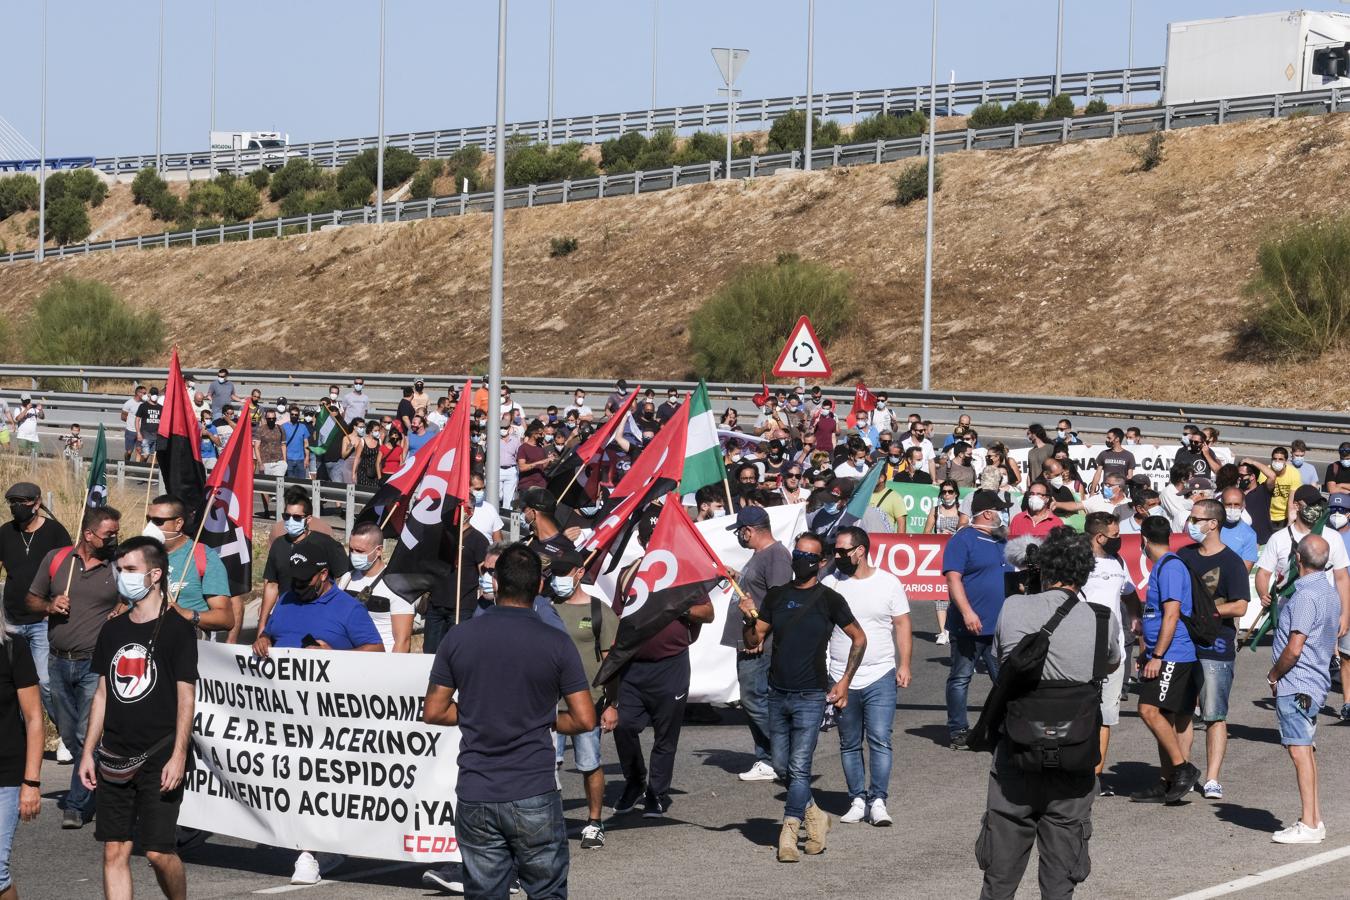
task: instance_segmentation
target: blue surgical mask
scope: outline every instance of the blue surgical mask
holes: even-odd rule
[[[1010,514],[1008,510],[999,510],[998,512],[1001,524],[1004,526],[1008,526],[1010,522]]]
[[[303,533],[305,529],[305,523],[304,519],[298,520],[284,519],[284,527],[287,534],[293,537],[297,537]]]
[[[471,497],[474,503],[479,504],[484,501],[485,493],[484,489],[471,489]]]
[[[1108,485],[1104,485],[1102,489],[1102,495],[1104,500],[1109,500],[1113,497],[1114,493],[1112,486]]]
[[[566,576],[553,576],[551,580],[551,585],[553,592],[556,596],[564,598],[569,597],[575,592],[575,580],[573,576],[568,575]]]
[[[485,596],[490,596],[494,594],[493,576],[488,573],[481,573],[478,580],[478,585],[480,593]]]
[[[353,551],[349,554],[352,567],[355,571],[364,572],[370,568],[372,564],[369,554]]]
[[[1204,541],[1205,537],[1205,533],[1194,523],[1187,523],[1187,535],[1195,542],[1200,543]]]
[[[597,514],[601,507],[597,502],[596,504],[585,506],[578,509],[580,513],[585,516],[593,516]]]
[[[119,594],[132,605],[145,597],[150,592],[150,587],[146,582],[146,573],[141,573],[118,571],[117,576],[117,586]]]

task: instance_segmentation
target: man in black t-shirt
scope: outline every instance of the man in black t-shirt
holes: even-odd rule
[[[282,518],[285,534],[273,542],[269,550],[264,570],[264,591],[259,614],[258,633],[262,634],[284,584],[289,591],[291,580],[291,556],[295,545],[303,542],[309,551],[326,559],[329,576],[335,581],[351,569],[345,548],[334,538],[311,529],[312,505],[308,493],[302,491],[288,492]]]
[[[133,837],[145,852],[166,898],[186,898],[186,872],[177,854],[176,829],[188,764],[195,689],[198,678],[196,633],[186,619],[167,612],[169,565],[163,545],[153,538],[137,536],[120,545],[116,554],[118,593],[131,609],[108,620],[100,631],[90,668],[98,677],[78,772],[86,789],[96,790],[96,839],[105,844],[103,878],[109,896],[131,896],[132,877],[129,866]],[[144,755],[144,762],[128,771],[130,759]],[[107,777],[121,767],[121,777]]]
[[[1329,494],[1344,493],[1350,493],[1350,441],[1343,441],[1339,447],[1337,460],[1326,465],[1323,483]]]
[[[825,563],[824,543],[818,535],[808,532],[797,537],[792,556],[793,579],[789,584],[770,588],[759,610],[748,596],[741,599],[746,649],[758,648],[771,632],[774,636],[769,667],[769,719],[774,768],[788,783],[785,813],[777,850],[779,862],[798,861],[798,830],[805,824],[807,835],[805,847],[807,854],[822,853],[832,820],[813,803],[810,784],[813,754],[827,703],[841,709],[847,704],[850,682],[863,658],[867,640],[842,595],[819,584],[818,577]],[[842,629],[852,643],[843,677],[831,687],[826,666],[826,649],[835,627]]]
[[[140,441],[140,460],[147,460],[157,449],[159,422],[162,410],[160,402],[158,389],[151,387],[147,399],[136,412],[136,428]]]
[[[0,562],[6,571],[3,597],[5,621],[11,634],[25,637],[39,678],[41,701],[50,718],[56,721],[51,706],[48,663],[49,649],[46,617],[28,607],[26,598],[34,577],[47,554],[52,550],[71,546],[72,541],[66,529],[54,518],[42,515],[41,491],[38,485],[19,481],[4,494],[11,513],[11,521],[0,527]]]

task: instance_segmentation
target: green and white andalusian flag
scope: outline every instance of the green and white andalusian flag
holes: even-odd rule
[[[107,460],[107,446],[104,425],[100,423],[94,451],[90,464],[87,482],[87,505],[91,508],[101,506],[107,503],[108,492],[106,470]]]
[[[727,477],[717,433],[716,423],[705,382],[701,380],[690,400],[688,435],[686,443],[685,459],[680,488],[681,493],[690,494],[703,487],[721,482]]]
[[[313,433],[310,443],[312,451],[318,454],[323,454],[331,459],[339,452],[344,434],[348,431],[341,419],[340,414],[334,414],[325,406],[320,406],[316,414]]]

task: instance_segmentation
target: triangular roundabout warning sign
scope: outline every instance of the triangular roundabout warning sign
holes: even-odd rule
[[[828,377],[833,373],[807,315],[802,315],[797,322],[773,369],[773,375],[780,377]]]

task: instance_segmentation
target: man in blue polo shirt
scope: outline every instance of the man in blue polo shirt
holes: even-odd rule
[[[538,556],[522,542],[503,548],[493,568],[495,606],[449,631],[439,646],[430,675],[424,710],[425,723],[459,727],[456,832],[465,867],[464,894],[470,897],[507,897],[513,868],[527,897],[566,897],[570,864],[560,789],[556,778],[554,734],[575,735],[595,730],[597,717],[580,656],[570,635],[542,621],[532,606],[539,591],[542,567]],[[567,711],[557,710],[561,698]]]
[[[1193,613],[1192,577],[1185,561],[1170,551],[1171,527],[1166,518],[1148,517],[1140,528],[1146,554],[1152,564],[1141,626],[1145,647],[1137,712],[1157,741],[1162,769],[1160,782],[1131,796],[1132,802],[1173,803],[1179,801],[1194,787],[1201,773],[1188,759],[1192,735],[1192,717],[1198,694],[1197,653],[1185,620]]]
[[[951,749],[965,747],[968,733],[968,693],[977,658],[983,659],[991,680],[997,677],[998,662],[992,648],[995,627],[1006,596],[1004,574],[1013,570],[1005,560],[1009,502],[995,491],[977,490],[972,496],[969,525],[956,532],[949,540],[943,556],[943,571],[955,614],[947,615],[947,628],[950,633],[951,664],[946,684],[946,701]]]
[[[286,477],[304,480],[307,476],[309,453],[310,427],[301,420],[300,409],[292,404],[288,411],[288,420],[281,425],[286,461]]]

